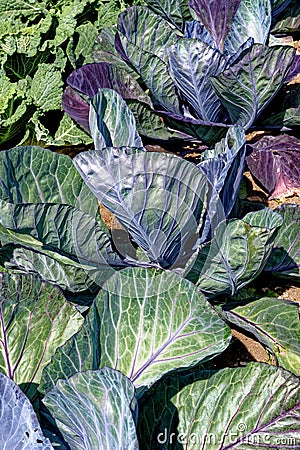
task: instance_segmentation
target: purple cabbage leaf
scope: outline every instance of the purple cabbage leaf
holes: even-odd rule
[[[209,32],[215,44],[216,48],[223,52],[224,44],[232,24],[235,15],[242,0],[233,0],[229,2],[226,0],[212,0],[208,1],[204,0],[189,0],[189,5],[195,12],[199,20]]]
[[[248,166],[252,174],[259,182],[272,198],[289,195],[299,191],[300,185],[300,140],[295,137],[283,134],[278,136],[265,136],[253,144],[249,145],[250,154],[246,158]]]

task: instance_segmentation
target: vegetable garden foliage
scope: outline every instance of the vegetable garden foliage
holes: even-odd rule
[[[73,159],[38,147],[20,147],[1,152],[0,195],[1,284],[0,317],[0,389],[1,443],[12,448],[54,449],[184,449],[269,448],[287,449],[300,447],[299,319],[296,304],[278,299],[248,297],[236,294],[264,270],[290,277],[299,276],[298,208],[288,206],[272,211],[266,208],[237,219],[232,216],[237,199],[245,161],[245,135],[242,126],[231,126],[222,140],[203,155],[203,159],[197,166],[172,154],[146,152],[132,112],[117,92],[104,88],[92,98],[89,125],[97,150],[81,153]],[[230,324],[234,324],[254,334],[273,354],[281,368],[253,362],[244,368],[212,370],[211,360],[226,349],[231,339]],[[115,215],[127,236],[121,245],[113,230],[107,229],[99,214],[99,201]]]
[[[90,138],[63,113],[61,106],[61,97],[65,80],[71,71],[92,60],[91,54],[95,39],[101,27],[114,23],[120,10],[129,4],[115,0],[104,1],[98,0],[60,0],[56,1],[36,0],[25,1],[0,0],[0,87],[1,92],[0,109],[0,145],[5,148],[21,142],[48,145],[76,145],[91,142]]]
[[[147,6],[133,6],[120,13],[116,25],[101,29],[93,53],[95,63],[86,65],[74,71],[67,80],[68,84],[63,96],[63,108],[84,129],[88,131],[89,98],[94,96],[100,87],[115,89],[126,101],[136,118],[139,133],[148,138],[164,140],[175,139],[190,139],[213,143],[226,134],[226,130],[231,124],[239,125],[248,131],[252,126],[291,129],[299,126],[299,96],[293,87],[289,88],[292,92],[289,100],[281,101],[287,89],[287,85],[299,72],[299,58],[293,45],[293,40],[287,45],[281,38],[283,34],[295,35],[299,30],[299,6],[297,1],[283,2],[265,0],[199,1],[147,0]]]

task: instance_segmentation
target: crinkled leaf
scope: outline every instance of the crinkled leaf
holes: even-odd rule
[[[180,393],[172,399],[178,411],[179,423],[173,440],[175,445],[171,446],[168,441],[168,448],[176,448],[176,435],[181,439],[180,443],[190,450],[198,450],[201,445],[202,450],[237,448],[248,450],[255,448],[297,449],[300,444],[300,427],[299,423],[300,403],[300,388],[299,379],[285,370],[265,364],[251,363],[244,368],[232,369],[227,368],[220,371],[205,380],[200,380],[182,389]]]
[[[54,140],[56,146],[64,145],[68,144],[73,146],[80,145],[87,145],[92,143],[91,137],[85,132],[78,127],[70,117],[65,114],[64,115],[56,132]],[[89,111],[87,108],[87,127],[89,120]]]
[[[199,118],[208,122],[225,122],[224,112],[222,104],[211,84],[210,77],[218,75],[224,69],[227,62],[225,58],[218,50],[214,49],[197,39],[186,39],[181,39],[168,49],[170,72],[175,84],[192,107]]]
[[[50,441],[44,437],[37,418],[32,406],[29,400],[15,383],[0,372],[0,409],[1,423],[0,448],[12,450],[53,450]]]
[[[216,145],[214,149],[203,152],[201,156],[201,162],[197,165],[205,174],[214,188],[214,199],[210,198],[209,207],[214,208],[221,202],[224,211],[224,216],[228,217],[237,199],[243,175],[245,162],[246,146],[245,133],[241,127],[233,127],[228,130],[226,137],[220,143]]]
[[[209,186],[206,176],[194,165],[171,154],[153,153],[131,148],[115,149],[110,148],[100,152],[94,151],[84,152],[75,157],[73,161],[90,189],[94,194],[117,218],[147,255],[152,262],[163,267],[182,266],[193,250],[197,237],[196,233],[202,225],[202,220],[206,207]]]
[[[166,49],[177,41],[178,37],[173,28],[166,20],[154,13],[149,8],[142,6],[132,6],[134,7],[128,8],[119,15],[118,20],[118,29],[121,41],[126,53],[127,45],[127,41],[139,48],[140,51],[147,53],[154,54],[165,62],[167,62],[167,56]]]
[[[230,337],[230,330],[218,316],[200,293],[190,282],[171,272],[160,271],[153,269],[129,268],[116,273],[105,283],[88,315],[82,330],[57,352],[50,365],[45,369],[42,389],[47,391],[58,379],[87,368],[94,369],[107,366],[120,370],[133,381],[137,387],[150,385],[164,374],[172,370],[191,366],[221,352],[227,347]]]
[[[243,43],[247,41],[249,37],[253,38],[254,43],[266,44],[269,34],[271,23],[271,4],[270,0],[241,0],[241,1],[234,18],[231,27],[224,45],[224,51],[230,54],[235,54]]]
[[[210,33],[214,41],[216,46],[219,50],[223,51],[224,43],[232,24],[233,19],[241,1],[242,0],[232,0],[229,2],[226,0],[212,0],[208,1],[202,0],[189,0],[189,5],[196,13],[200,21]]]
[[[138,445],[134,421],[131,409],[131,405],[134,400],[134,386],[121,372],[107,368],[97,371],[88,371],[76,374],[67,380],[59,380],[55,388],[42,400],[54,418],[58,427],[73,450],[93,450],[97,448],[138,450]]]
[[[212,76],[211,81],[223,104],[227,109],[233,123],[239,124],[248,129],[282,86],[289,68],[293,60],[295,51],[292,47],[286,46],[276,46],[270,47],[260,44],[254,44],[250,49],[246,51],[238,61],[232,65],[216,78]]]
[[[60,71],[52,65],[48,64],[40,64],[33,78],[29,94],[32,99],[37,107],[43,111],[56,110],[61,108],[61,99],[63,83]]]
[[[299,228],[300,218],[300,208],[298,204],[286,204],[278,207],[275,211],[282,216],[283,222],[275,239],[273,249],[264,270],[283,276],[300,278],[300,232]]]
[[[24,392],[32,393],[32,383],[39,383],[43,369],[50,361],[57,348],[64,344],[68,339],[78,331],[83,322],[82,316],[65,299],[57,288],[41,282],[32,277],[16,275],[0,274],[1,288],[0,315],[1,328],[0,338],[0,370],[12,379],[18,384],[22,384]]]
[[[212,241],[200,249],[196,260],[193,266],[186,268],[186,277],[192,280],[205,295],[212,296],[228,293],[234,295],[241,288],[257,277],[262,270],[271,252],[276,230],[282,225],[282,218],[277,214],[268,209],[264,209],[253,213],[248,213],[242,220],[234,219],[230,220],[227,225],[222,222],[215,230]]]
[[[298,306],[295,302],[291,302],[281,299],[264,297],[242,306],[223,312],[226,319],[231,323],[253,334],[262,344],[270,349],[276,358],[279,365],[299,376],[300,372],[300,326],[298,310]]]
[[[91,101],[89,124],[95,147],[96,150],[101,150],[107,147],[121,147],[125,146],[138,148],[143,146],[142,141],[137,131],[135,119],[133,114],[127,106],[125,102],[119,94],[113,90],[103,88],[95,95]]]
[[[272,197],[278,197],[283,194],[293,193],[294,190],[300,188],[300,140],[293,136],[285,135],[277,136],[265,136],[250,146],[251,152],[247,158],[247,163],[251,172]]]
[[[0,199],[12,203],[57,203],[68,204],[78,208],[84,212],[95,216],[98,208],[98,204],[97,200],[91,193],[82,180],[75,168],[70,157],[52,152],[39,147],[17,147],[10,150],[0,152]]]

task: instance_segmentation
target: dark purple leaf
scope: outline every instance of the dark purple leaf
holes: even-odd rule
[[[250,171],[272,197],[278,197],[283,194],[289,194],[300,188],[300,140],[292,136],[285,135],[275,136],[265,136],[254,144],[248,146],[251,152],[247,158],[247,163]]]
[[[199,19],[210,33],[218,49],[223,50],[224,43],[229,31],[236,12],[242,0],[189,0],[189,5],[196,13]]]
[[[78,94],[70,87],[68,86],[65,90],[62,97],[62,106],[66,113],[76,122],[87,132],[89,133],[89,104]]]
[[[300,74],[300,55],[298,54],[296,54],[292,63],[290,67],[289,71],[285,80],[286,83],[288,83],[293,80],[296,76]]]
[[[72,88],[92,98],[97,94],[100,88],[107,88],[112,89],[119,93],[124,99],[135,99],[150,104],[149,97],[144,92],[134,78],[133,78],[123,70],[118,68],[111,64],[103,62],[101,63],[88,64],[75,71],[68,77],[67,82]]]

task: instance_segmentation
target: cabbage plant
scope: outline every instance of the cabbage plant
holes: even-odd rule
[[[266,0],[232,0],[228,2],[192,0],[187,2],[156,1],[148,0],[146,6],[133,6],[120,13],[116,26],[102,29],[98,37],[94,51],[95,64],[84,66],[71,74],[63,98],[63,106],[66,112],[88,131],[88,97],[92,98],[100,87],[115,89],[125,99],[137,118],[140,133],[145,136],[158,139],[200,139],[205,142],[216,142],[231,124],[237,124],[247,130],[255,124],[271,101],[280,91],[281,87],[299,72],[299,62],[292,45],[282,45],[281,41],[270,34],[273,8],[273,20],[282,8],[290,8],[287,3],[280,4]],[[285,105],[286,109],[299,108],[299,102],[293,105]],[[284,113],[278,112],[277,123],[281,121]],[[290,126],[298,126],[296,118]]]
[[[241,219],[232,218],[245,161],[245,135],[240,126],[230,128],[225,138],[206,153],[198,166],[171,154],[146,152],[138,132],[133,114],[115,91],[103,89],[92,99],[89,125],[97,150],[83,152],[73,159],[38,147],[21,147],[1,152],[0,192],[1,288],[0,311],[0,410],[4,432],[0,436],[1,445],[16,448],[22,442],[22,448],[100,449],[177,448],[184,444],[187,448],[226,449],[236,445],[250,450],[254,442],[271,443],[280,448],[296,447],[300,444],[299,407],[299,326],[297,305],[270,298],[237,297],[236,293],[259,275],[265,266],[276,273],[275,263],[285,256],[280,250],[285,232],[282,215],[267,209],[248,214]],[[236,324],[256,336],[273,353],[281,367],[255,363],[245,368],[214,370],[212,360],[229,346],[231,336],[229,324]],[[119,229],[108,229],[99,215],[99,201],[109,209],[119,221]],[[283,246],[291,261],[297,261],[297,239]],[[221,418],[216,420],[216,403]]]

